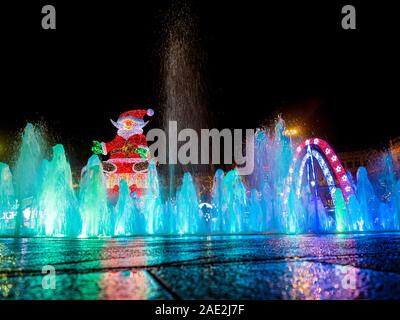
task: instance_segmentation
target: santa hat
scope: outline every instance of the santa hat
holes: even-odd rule
[[[144,116],[153,116],[154,112],[152,109],[148,109],[146,110],[133,110],[127,111],[121,114],[118,119],[118,122],[122,121],[126,119],[132,119],[137,122],[144,122]]]

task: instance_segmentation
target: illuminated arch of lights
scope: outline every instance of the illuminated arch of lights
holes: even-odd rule
[[[329,168],[330,167],[342,191],[345,201],[348,202],[349,197],[354,194],[353,188],[348,178],[346,171],[334,151],[326,141],[318,138],[312,138],[304,141],[298,146],[289,169],[289,175],[286,184],[284,195],[284,202],[287,203],[293,180],[293,175],[301,154],[305,149],[306,153],[301,162],[299,173],[299,179],[296,188],[296,195],[300,197],[302,179],[306,162],[309,158],[314,157],[317,161],[327,181],[333,202],[335,203],[335,194],[336,188],[334,179]],[[322,154],[326,157],[327,161],[323,158]]]
[[[317,150],[313,149],[306,153],[301,163],[299,171],[299,175],[296,190],[296,194],[299,198],[300,196],[304,170],[307,160],[311,158],[315,158],[317,160],[320,167],[328,184],[329,189],[331,197],[333,201],[334,204],[335,202],[335,196],[336,188],[335,181],[328,166],[328,165],[322,155]]]

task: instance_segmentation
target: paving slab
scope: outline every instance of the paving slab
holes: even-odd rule
[[[400,233],[372,233],[352,235],[256,235],[192,236],[181,237],[171,236],[137,237],[110,239],[74,239],[52,238],[0,239],[0,298],[11,299],[391,299],[400,299]],[[56,272],[56,290],[42,289],[43,276],[42,271],[43,266],[53,266]]]

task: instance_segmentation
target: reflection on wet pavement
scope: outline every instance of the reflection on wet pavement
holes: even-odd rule
[[[278,236],[258,235],[197,237],[139,237],[115,239],[43,239],[39,238],[23,239],[0,239],[0,299],[289,299],[400,299],[400,233],[389,234],[302,236]],[[42,268],[47,265],[54,266],[56,273],[56,289],[44,289],[42,283],[47,274],[42,274]]]

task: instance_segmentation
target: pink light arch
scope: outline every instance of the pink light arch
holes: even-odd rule
[[[346,171],[341,162],[339,158],[330,145],[325,141],[319,138],[311,138],[304,141],[296,148],[289,171],[289,176],[287,182],[287,186],[285,189],[285,203],[287,200],[288,194],[290,190],[290,186],[293,180],[294,169],[296,166],[299,159],[300,154],[310,146],[317,147],[326,158],[329,165],[330,166],[335,177],[338,182],[343,194],[344,198],[347,203],[350,196],[354,194],[354,190],[347,176]]]

